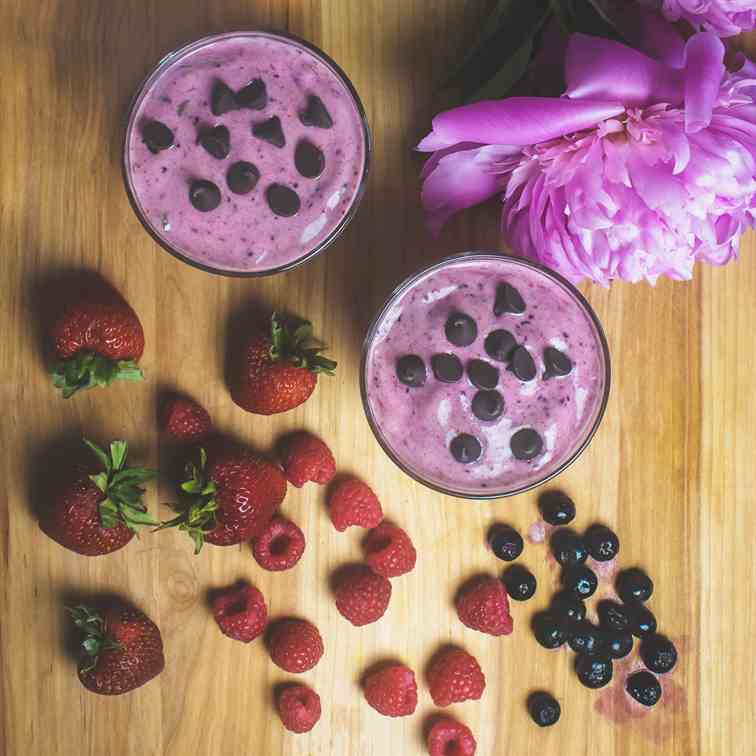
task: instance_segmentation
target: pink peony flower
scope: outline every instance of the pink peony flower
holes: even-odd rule
[[[729,37],[756,28],[756,2],[752,0],[640,0],[645,6],[660,10],[668,20],[673,22],[684,20],[696,29],[713,32],[722,37]]]
[[[515,98],[477,103],[439,114],[433,121],[433,130],[418,146],[418,150],[435,152],[424,165],[422,197],[430,229],[436,233],[455,212],[500,194],[503,202],[502,233],[514,251],[550,266],[574,282],[587,278],[606,286],[615,278],[654,283],[660,275],[689,280],[697,260],[721,266],[737,255],[740,234],[756,220],[756,65],[745,60],[739,72],[728,73],[723,65],[724,48],[716,34],[699,32],[685,43],[676,37],[677,50],[666,49],[663,63],[620,43],[578,34],[571,37],[566,56],[567,95],[560,98]]]

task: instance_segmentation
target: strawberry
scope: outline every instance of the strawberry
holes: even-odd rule
[[[495,636],[499,636],[511,634],[513,629],[513,621],[509,611],[509,603],[506,590],[501,581],[495,577],[486,575],[475,577],[464,584],[457,595],[455,603],[458,615],[463,624],[472,629]]]
[[[110,553],[123,547],[132,539],[140,526],[159,525],[147,512],[143,500],[144,490],[138,485],[156,476],[156,471],[142,468],[130,468],[125,465],[128,448],[127,441],[112,441],[107,452],[84,438],[85,442],[99,463],[73,464],[56,487],[50,503],[40,517],[40,528],[50,537],[66,548],[83,555],[94,556]]]
[[[427,678],[431,696],[436,706],[443,707],[468,700],[476,700],[480,699],[485,688],[485,677],[476,659],[464,650],[452,647],[448,647],[443,649],[434,656],[428,669]]]
[[[314,391],[319,374],[334,375],[336,363],[320,354],[323,348],[315,343],[312,336],[312,326],[307,320],[294,324],[281,319],[274,313],[271,319],[270,333],[259,331],[248,341],[235,361],[230,388],[233,401],[247,411],[257,414],[270,415],[287,411],[305,402]]]
[[[418,702],[416,681],[414,673],[410,668],[398,663],[392,663],[387,665],[383,665],[368,673],[363,684],[365,698],[371,707],[385,716],[392,717],[408,716],[414,713]]]
[[[68,608],[74,623],[83,633],[82,654],[78,671],[80,681],[90,691],[105,695],[119,695],[140,687],[162,672],[164,665],[163,645],[159,629],[149,618],[140,611],[120,601],[110,600],[99,609],[82,606]]]
[[[284,619],[276,622],[271,628],[268,640],[269,653],[273,662],[283,670],[292,673],[302,673],[311,669],[317,664],[323,655],[324,649],[322,638],[316,626],[307,620],[301,619]]]
[[[144,351],[144,333],[138,317],[134,311],[116,290],[103,283],[80,288],[52,325],[50,337],[57,361],[52,371],[53,385],[61,390],[64,398],[68,398],[79,390],[99,386],[106,386],[115,380],[139,381],[143,379],[143,374],[137,363]]]
[[[363,544],[366,555],[366,562],[374,572],[388,578],[397,577],[411,571],[415,567],[417,555],[415,548],[407,533],[401,527],[385,521],[370,531]]]
[[[322,440],[307,432],[300,432],[287,439],[282,452],[282,464],[289,482],[299,488],[309,481],[322,485],[329,483],[336,473],[336,465],[333,455],[328,447]]]
[[[304,733],[310,731],[320,719],[321,713],[321,701],[317,693],[306,685],[298,684],[291,684],[283,687],[276,697],[276,707],[280,718],[285,728],[293,733]]]
[[[216,592],[212,600],[212,609],[214,617],[222,632],[230,638],[246,643],[251,642],[263,632],[267,624],[267,607],[262,593],[255,587],[242,582],[229,588]]]
[[[431,756],[448,756],[452,754],[456,756],[475,756],[477,745],[470,729],[463,724],[449,717],[442,717],[435,721],[428,734],[427,740],[428,752]]]
[[[205,440],[211,433],[213,429],[211,418],[207,410],[195,401],[187,397],[178,395],[172,395],[164,402],[160,415],[160,428],[175,441],[190,443],[199,443]]]
[[[357,526],[365,528],[376,528],[383,519],[383,513],[381,505],[376,495],[366,483],[356,478],[349,477],[342,480],[331,491],[328,502],[329,515],[335,528],[341,532],[352,526]]]
[[[170,521],[162,523],[158,529],[177,527],[191,537],[195,546],[195,554],[199,553],[205,542],[221,546],[234,545],[260,536],[285,496],[287,485],[286,480],[280,468],[238,444],[224,440],[219,440],[199,450],[199,464],[189,461],[186,467],[187,478],[180,486],[179,503],[173,507],[179,514]]]
[[[372,571],[368,566],[360,564],[353,564],[345,567],[338,571],[335,581],[335,600],[337,608],[342,615],[355,626],[361,626],[378,621],[385,613],[390,601],[392,590],[392,585],[388,579]]]

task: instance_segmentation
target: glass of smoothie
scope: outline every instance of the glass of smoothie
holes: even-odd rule
[[[372,430],[387,454],[401,469],[420,482],[445,494],[475,499],[497,498],[521,493],[559,474],[586,448],[599,425],[607,403],[610,384],[610,360],[605,336],[595,313],[577,289],[559,275],[533,262],[497,253],[472,252],[447,258],[410,277],[395,290],[371,325],[363,347],[361,385],[364,408]]]
[[[260,276],[284,271],[308,260],[328,246],[352,219],[364,191],[371,149],[370,131],[359,97],[343,71],[321,51],[306,42],[286,34],[258,31],[225,33],[201,39],[167,55],[144,81],[132,102],[124,139],[123,172],[129,200],[145,228],[162,247],[183,261],[207,271],[236,276]]]

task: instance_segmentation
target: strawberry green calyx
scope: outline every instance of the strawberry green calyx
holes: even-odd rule
[[[215,529],[217,522],[215,513],[218,507],[215,498],[216,486],[208,477],[206,472],[207,456],[204,449],[199,449],[199,465],[189,461],[185,467],[186,478],[180,485],[179,504],[169,504],[174,511],[178,513],[177,517],[160,524],[157,530],[175,527],[189,535],[194,543],[194,555],[199,554],[204,543],[205,534]]]
[[[108,636],[104,621],[96,611],[84,605],[73,607],[66,607],[75,625],[84,635],[81,643],[82,653],[79,665],[79,674],[85,674],[91,671],[96,666],[100,653],[106,650],[123,650],[122,646],[112,638]]]
[[[137,534],[140,526],[155,526],[160,524],[148,514],[143,499],[145,490],[139,485],[157,476],[157,472],[151,469],[126,467],[125,463],[128,450],[127,441],[117,440],[111,443],[107,452],[85,438],[84,442],[97,458],[103,468],[101,472],[88,476],[106,497],[98,503],[101,526],[108,529],[122,523]]]
[[[51,372],[54,387],[62,390],[63,398],[69,398],[79,390],[87,389],[97,386],[106,387],[115,380],[139,381],[144,379],[144,374],[135,361],[131,360],[124,360],[114,361],[100,355],[87,351],[79,352],[68,360],[58,361]]]
[[[273,360],[289,361],[296,366],[304,368],[316,374],[334,375],[338,363],[325,357],[321,353],[325,347],[314,339],[312,325],[309,321],[297,321],[293,323],[289,323],[281,319],[277,313],[273,313],[271,320],[271,340],[270,355]]]

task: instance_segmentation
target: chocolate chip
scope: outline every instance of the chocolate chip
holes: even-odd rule
[[[298,114],[303,125],[310,127],[329,129],[333,126],[333,121],[326,107],[320,98],[315,95],[308,95],[306,108]]]
[[[513,455],[520,460],[531,460],[540,454],[543,448],[543,441],[540,435],[532,428],[522,428],[513,434],[510,440],[510,445]]]
[[[215,116],[219,116],[231,111],[237,109],[237,105],[234,93],[223,81],[216,81],[211,93],[211,111]]]
[[[467,373],[470,380],[476,388],[485,389],[492,389],[496,387],[499,379],[499,370],[489,363],[479,359],[473,359],[467,363]]]
[[[480,442],[474,436],[465,433],[461,433],[454,438],[450,444],[450,450],[453,457],[459,462],[463,464],[468,464],[476,461],[480,456],[482,449]]]
[[[431,357],[431,366],[436,379],[445,383],[454,383],[460,380],[464,372],[462,363],[456,355],[452,354],[436,354]]]
[[[525,303],[519,291],[513,286],[506,282],[502,282],[497,287],[494,308],[494,315],[499,316],[505,313],[516,314],[524,314],[526,307]]]
[[[325,166],[325,158],[323,152],[316,146],[307,140],[303,140],[298,143],[295,152],[295,165],[299,173],[304,177],[314,179],[321,175]]]
[[[172,130],[162,122],[155,120],[151,120],[145,124],[142,130],[143,141],[150,151],[154,154],[171,147],[174,141],[174,135]]]
[[[301,205],[300,200],[296,192],[287,186],[280,184],[271,184],[266,191],[266,199],[270,208],[276,215],[286,217],[294,216],[299,210]]]
[[[233,193],[241,195],[246,194],[253,190],[258,182],[261,174],[255,165],[245,161],[238,161],[230,166],[226,177],[229,188]]]
[[[256,110],[261,110],[265,108],[268,102],[268,97],[265,82],[260,79],[254,79],[244,87],[236,92],[235,99],[237,107]]]
[[[481,390],[476,393],[472,401],[471,407],[474,415],[479,419],[483,421],[492,421],[500,417],[504,409],[504,401],[499,392],[492,390]]]
[[[516,377],[522,381],[528,381],[532,380],[536,377],[537,371],[535,363],[530,353],[525,346],[520,345],[515,348],[510,357],[510,370],[514,373]]]
[[[189,196],[190,201],[194,208],[202,212],[208,212],[217,208],[221,201],[221,194],[219,188],[212,182],[205,180],[196,180],[190,185]]]
[[[414,388],[423,386],[426,381],[426,368],[422,358],[417,355],[405,355],[398,360],[396,364],[396,374],[400,382],[406,385]]]
[[[200,131],[197,141],[208,153],[217,159],[221,160],[227,157],[230,151],[230,136],[228,128],[222,125],[205,128]]]
[[[502,362],[506,362],[514,349],[517,345],[516,340],[512,333],[504,329],[501,329],[490,332],[484,341],[484,347],[487,354],[493,359]]]
[[[465,314],[456,312],[452,314],[447,320],[445,326],[445,332],[447,340],[456,346],[467,346],[473,343],[477,336],[477,326],[474,320],[469,316]]]
[[[254,136],[267,142],[279,148],[284,147],[286,142],[284,133],[282,129],[280,120],[278,116],[274,116],[264,121],[253,125],[252,132]]]
[[[551,346],[544,348],[544,364],[546,369],[544,374],[544,378],[548,378],[556,376],[567,376],[572,370],[573,364],[570,358],[563,352]]]

